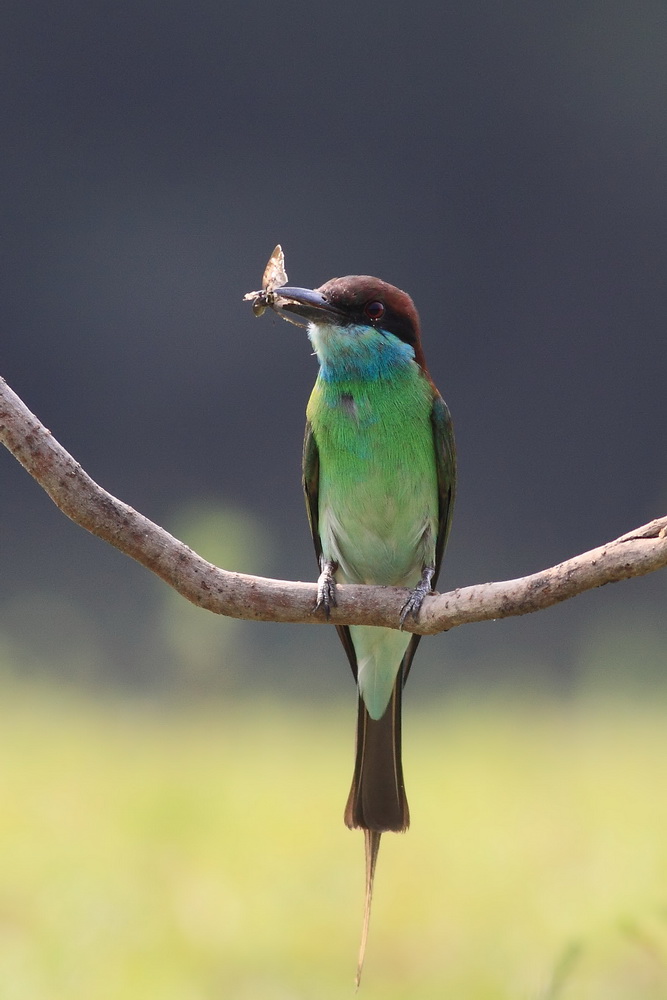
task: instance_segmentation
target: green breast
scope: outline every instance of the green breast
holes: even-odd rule
[[[319,529],[324,557],[339,562],[338,582],[378,583],[414,587],[425,564],[433,565],[437,530],[438,503],[435,459],[431,421],[432,387],[414,362],[392,378],[330,382],[318,377],[307,411],[319,453]]]

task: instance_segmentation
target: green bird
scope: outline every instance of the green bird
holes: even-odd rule
[[[303,459],[303,482],[311,530],[319,563],[318,604],[328,610],[335,602],[335,584],[388,585],[411,589],[397,625],[403,625],[409,615],[417,618],[424,597],[431,591],[439,571],[451,521],[457,465],[450,412],[429,375],[422,348],[418,313],[409,294],[377,278],[364,275],[334,278],[315,290],[285,286],[276,289],[272,308],[304,321],[319,362],[319,373],[308,404]],[[382,832],[406,830],[410,821],[401,762],[401,694],[421,637],[401,630],[367,626],[336,626],[358,686],[358,719],[354,776],[344,815],[347,827],[364,829],[366,850],[366,905],[357,977],[359,983],[368,929],[375,866]]]

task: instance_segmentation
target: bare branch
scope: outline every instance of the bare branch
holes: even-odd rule
[[[228,572],[211,565],[172,535],[97,485],[0,377],[0,440],[70,519],[144,565],[192,603],[219,614],[242,619],[314,624],[327,622],[322,612],[313,613],[316,596],[316,584],[282,581]],[[605,584],[646,574],[667,566],[667,517],[661,517],[613,541],[534,574],[514,580],[482,584],[428,597],[423,603],[419,624],[406,621],[405,630],[429,635],[471,622],[521,615],[540,610]],[[337,588],[337,607],[331,611],[331,624],[367,624],[396,627],[407,592],[398,588],[345,585]]]

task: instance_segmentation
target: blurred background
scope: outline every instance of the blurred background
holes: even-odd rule
[[[303,579],[316,575],[299,485],[303,411],[317,368],[304,335],[270,316],[257,322],[241,296],[257,286],[267,257],[278,240],[285,248],[290,281],[310,286],[344,273],[375,273],[411,292],[420,310],[429,366],[454,415],[460,458],[460,492],[442,588],[522,575],[610,539],[667,508],[667,470],[664,463],[667,290],[662,267],[667,233],[667,77],[664,4],[585,3],[546,10],[519,3],[399,6],[340,2],[326,11],[304,5],[139,3],[8,4],[2,16],[2,374],[100,484],[162,524],[195,535],[205,554],[232,569]],[[187,614],[147,574],[67,522],[7,454],[2,461],[2,560],[0,634],[25,669],[52,669],[111,678],[130,685],[161,685],[189,671],[208,683],[311,687],[335,682],[310,665],[315,651],[340,651],[319,629],[234,626],[235,655],[225,661],[173,645],[174,617]],[[596,665],[601,642],[623,657],[622,671],[661,669],[665,577],[625,584],[530,618],[468,628],[424,645],[413,686],[440,690],[456,677],[493,684],[518,672],[568,688]],[[610,628],[644,650],[630,664]]]
[[[317,367],[304,333],[269,315],[258,321],[241,297],[258,286],[268,254],[281,241],[291,283],[312,286],[345,273],[373,273],[409,291],[419,308],[429,367],[454,416],[460,463],[458,504],[440,589],[524,575],[613,538],[667,510],[665,375],[667,368],[665,249],[667,242],[667,14],[662,0],[589,0],[574,4],[386,2],[195,4],[71,0],[66,6],[8,1],[0,14],[1,201],[0,373],[99,483],[227,569],[305,580],[317,575],[299,483],[304,410]],[[12,717],[17,684],[66,689],[81,708],[63,707],[64,718],[95,718],[108,705],[136,706],[219,695],[221,705],[279,704],[306,712],[345,702],[335,814],[338,823],[351,755],[354,695],[349,671],[333,630],[222,621],[190,607],[142,569],[66,520],[8,453],[0,459],[0,677]],[[466,627],[422,643],[407,701],[416,729],[425,703],[497,703],[497,698],[600,699],[612,692],[665,702],[665,573],[588,594],[539,615]],[[72,761],[92,752],[84,736]]]

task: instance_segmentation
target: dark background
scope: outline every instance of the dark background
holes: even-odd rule
[[[665,383],[667,374],[665,248],[667,240],[667,11],[663,1],[533,3],[252,3],[8,2],[0,16],[1,200],[0,372],[102,486],[162,524],[211,537],[228,535],[227,568],[312,580],[315,568],[300,490],[302,414],[317,368],[304,334],[268,315],[258,322],[241,296],[256,287],[275,242],[284,245],[291,283],[313,286],[343,273],[374,273],[410,291],[420,311],[429,366],[454,415],[460,458],[460,495],[441,588],[523,575],[612,538],[667,510]],[[349,690],[346,662],[329,630],[266,625],[225,626],[189,673],[188,635],[199,636],[198,618],[170,630],[185,614],[151,575],[68,522],[7,452],[0,455],[0,655],[7,669],[155,687],[186,679],[193,687],[261,685],[272,691]],[[566,692],[597,679],[653,678],[666,665],[665,575],[598,591],[536,616],[469,627],[424,643],[415,692],[461,682],[551,684]]]

